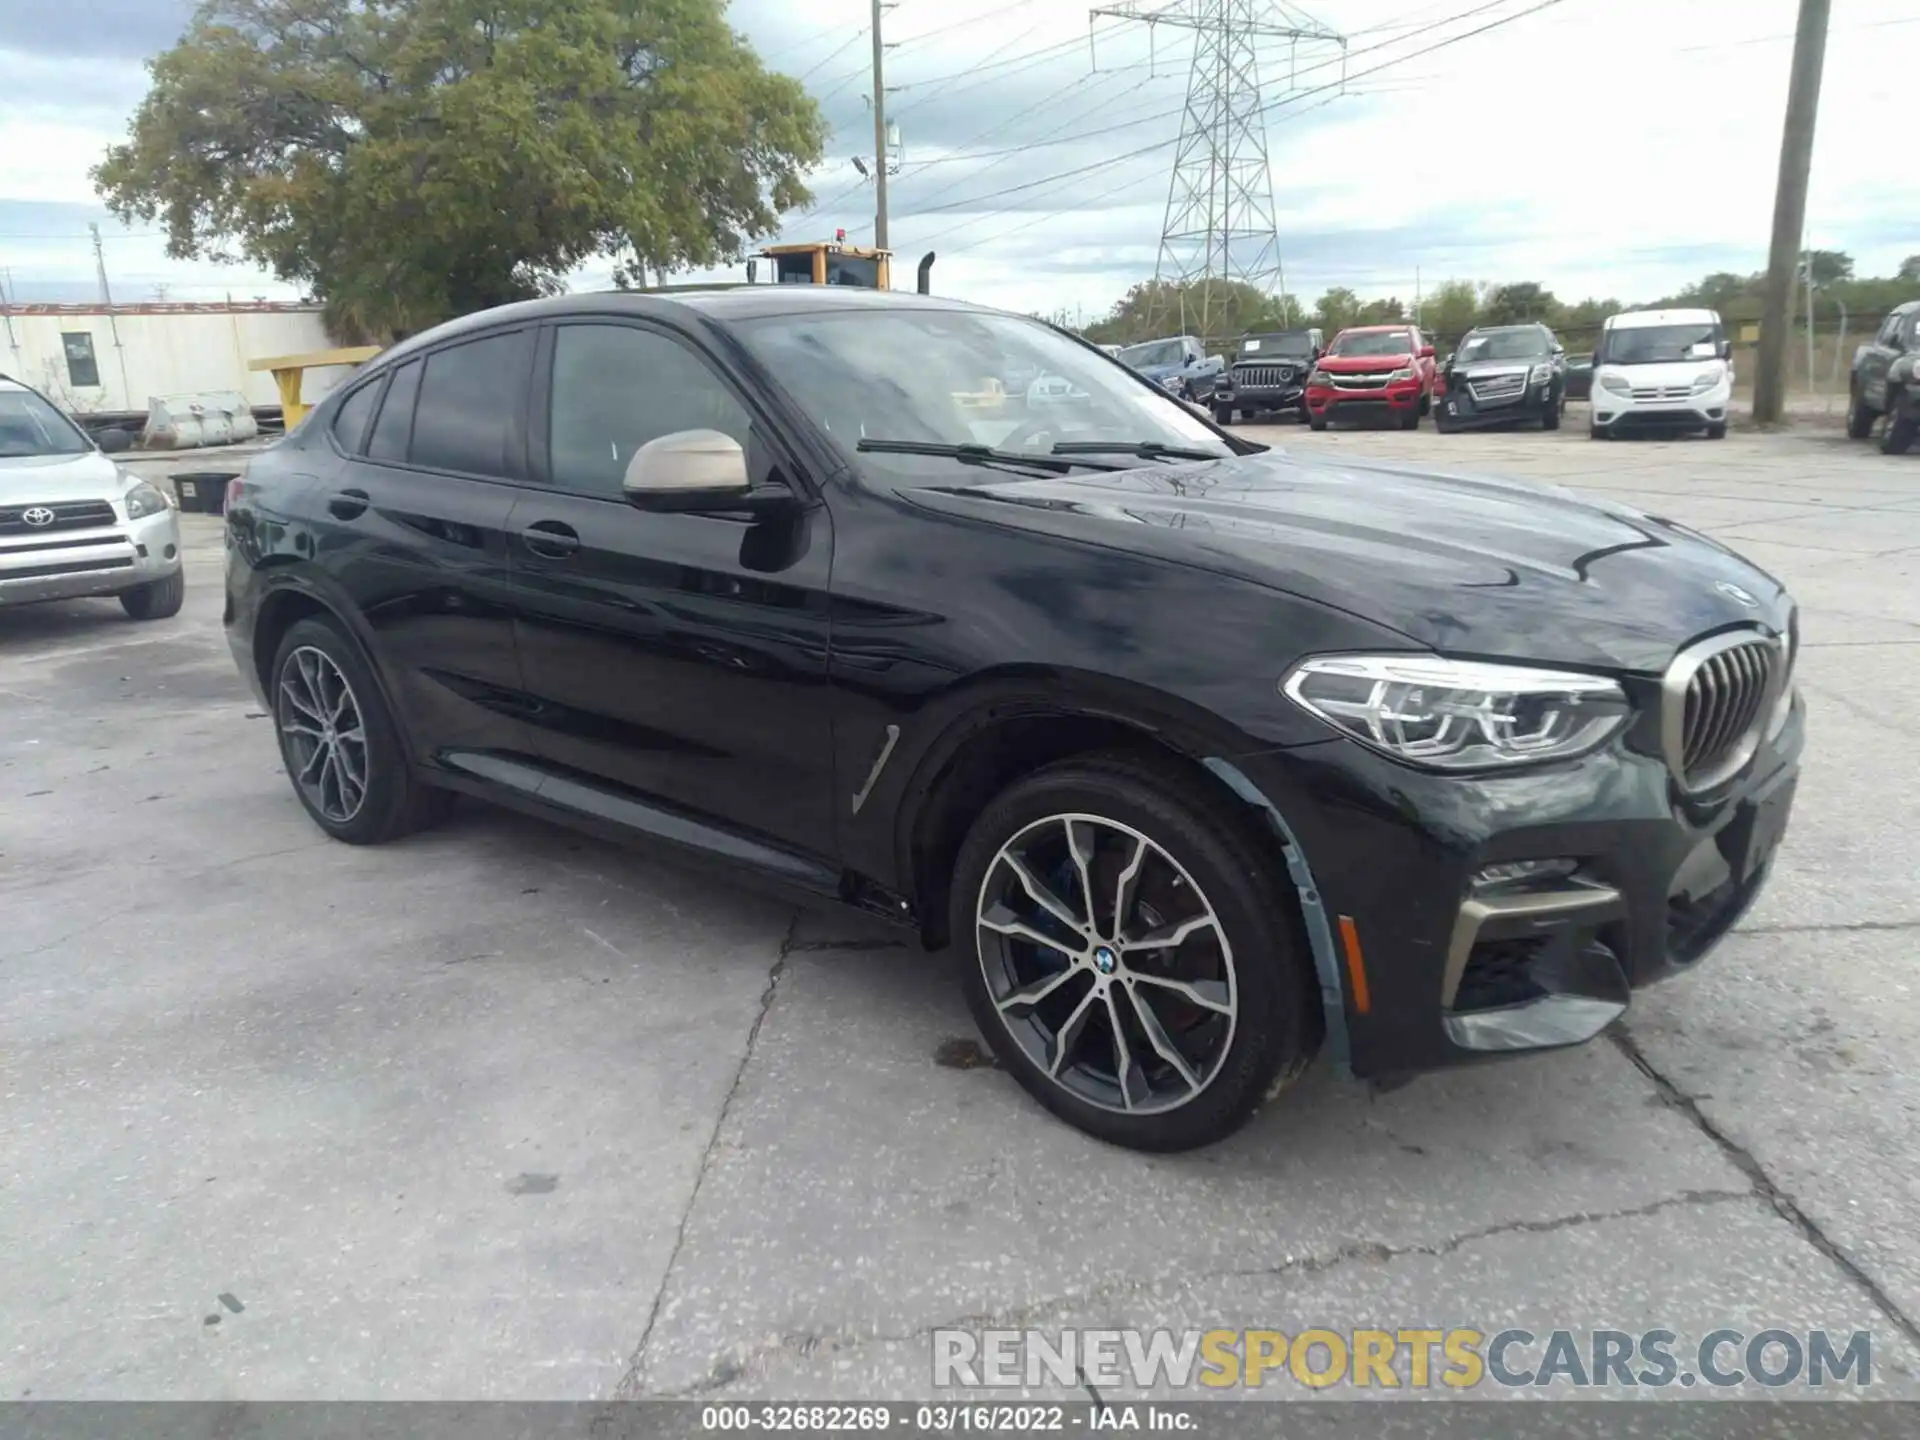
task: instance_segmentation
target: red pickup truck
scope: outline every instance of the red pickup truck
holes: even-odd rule
[[[1431,408],[1435,376],[1435,348],[1417,326],[1405,323],[1347,328],[1339,332],[1310,375],[1305,398],[1310,429],[1321,432],[1333,420],[1390,420],[1403,429],[1415,429]]]

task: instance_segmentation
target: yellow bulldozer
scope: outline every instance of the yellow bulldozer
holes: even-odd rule
[[[842,285],[885,290],[891,289],[891,251],[846,244],[846,232],[841,228],[829,242],[772,245],[762,249],[747,264],[748,283],[759,283],[760,262],[767,261],[774,284]],[[916,289],[922,294],[930,293],[930,275],[936,256],[931,251],[919,260]]]

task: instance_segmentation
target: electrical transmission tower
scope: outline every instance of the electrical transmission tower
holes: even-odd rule
[[[1207,336],[1223,311],[1225,285],[1240,281],[1268,294],[1284,290],[1256,49],[1263,40],[1285,40],[1295,56],[1302,41],[1346,46],[1345,37],[1280,0],[1183,0],[1154,4],[1126,0],[1091,10],[1092,15],[1193,30],[1196,39],[1156,265],[1152,307],[1166,305],[1168,282],[1180,294],[1180,329]],[[1186,297],[1198,285],[1197,315]]]

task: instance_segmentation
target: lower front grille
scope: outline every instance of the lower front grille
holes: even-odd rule
[[[0,584],[27,580],[132,568],[136,561],[129,555],[121,557],[0,569]]]
[[[1689,648],[1677,658],[1666,679],[1663,739],[1669,769],[1686,790],[1703,790],[1723,782],[1739,771],[1752,757],[1773,701],[1778,694],[1784,658],[1778,641],[1738,631]]]
[[[67,530],[114,525],[115,517],[112,505],[104,500],[0,506],[0,536],[47,534]]]
[[[1466,388],[1477,404],[1508,402],[1519,399],[1526,389],[1526,377],[1521,375],[1491,377],[1469,381]]]
[[[1382,388],[1388,383],[1387,377],[1383,375],[1337,374],[1331,376],[1334,388],[1342,390],[1370,390]]]

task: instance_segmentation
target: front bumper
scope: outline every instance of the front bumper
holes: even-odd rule
[[[1668,393],[1654,398],[1644,394],[1623,394],[1595,383],[1590,396],[1593,429],[1605,431],[1652,430],[1682,432],[1726,424],[1731,395],[1730,383],[1723,381],[1713,389],[1695,394]]]
[[[1537,420],[1544,414],[1552,396],[1552,380],[1542,383],[1527,382],[1517,393],[1496,398],[1483,399],[1476,397],[1470,381],[1450,384],[1444,393],[1435,399],[1436,408],[1454,425],[1459,427],[1484,426]]]
[[[1214,391],[1213,402],[1216,407],[1251,412],[1277,412],[1305,409],[1305,386],[1299,383],[1268,385],[1242,385],[1230,380],[1223,380]]]
[[[119,594],[165,578],[182,569],[178,515],[170,508],[137,520],[120,520],[97,528],[0,537],[0,606]]]
[[[1535,773],[1463,778],[1413,771],[1346,739],[1241,758],[1234,763],[1283,817],[1298,846],[1333,955],[1316,954],[1334,1033],[1344,1032],[1346,1061],[1361,1076],[1393,1076],[1584,1042],[1626,1011],[1633,990],[1693,967],[1726,934],[1762,891],[1791,810],[1804,738],[1804,708],[1797,699],[1787,723],[1733,784],[1701,801],[1679,796],[1662,759],[1621,746]],[[1572,871],[1486,878],[1489,868],[1571,861]]]
[[[1337,386],[1308,386],[1305,393],[1306,408],[1311,417],[1329,419],[1364,419],[1397,418],[1418,407],[1423,395],[1423,385],[1417,378],[1385,386],[1348,389]]]

